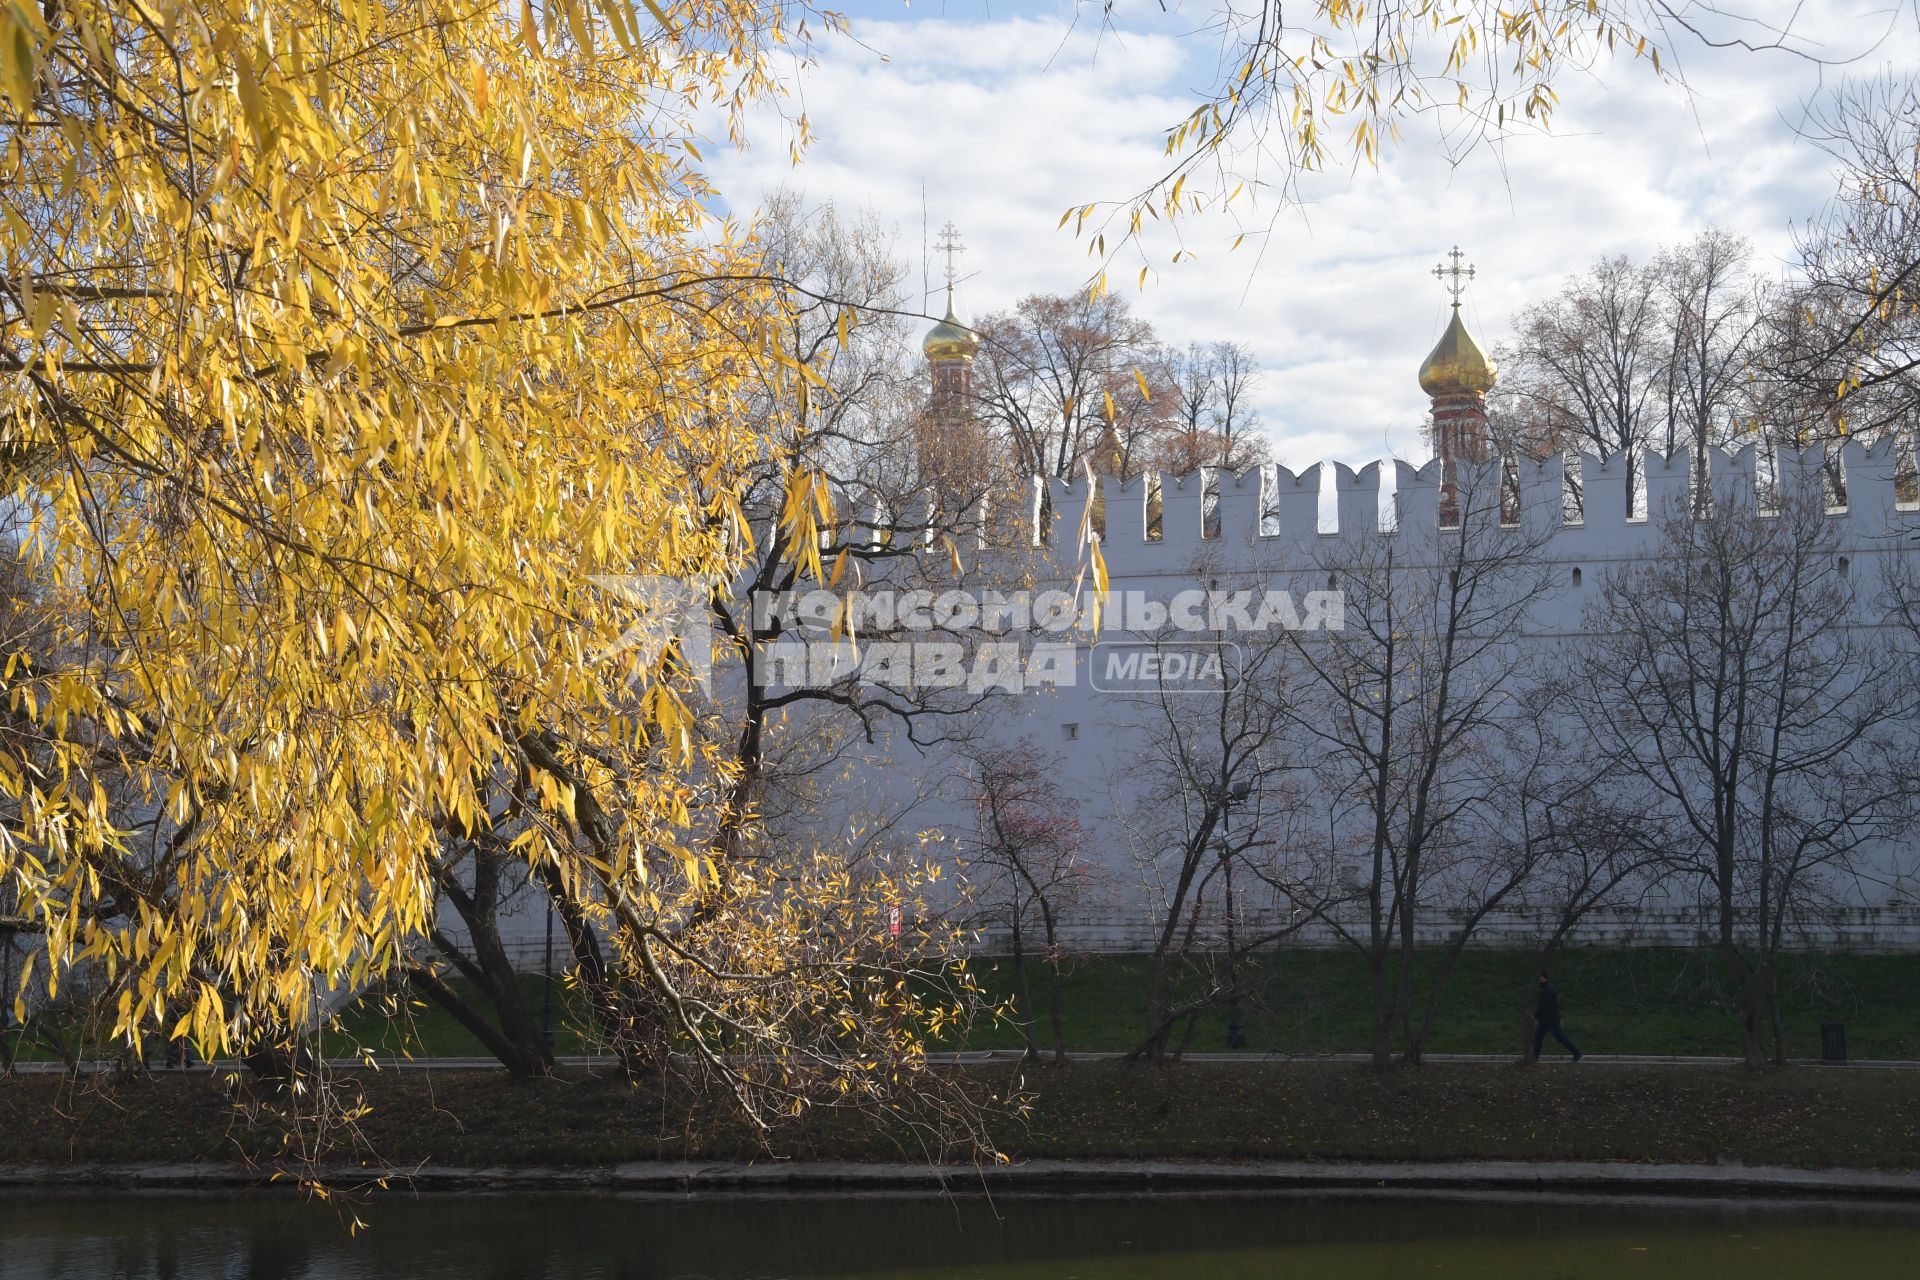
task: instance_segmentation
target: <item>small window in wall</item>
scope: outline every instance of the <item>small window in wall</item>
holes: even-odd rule
[[[1846,580],[1850,578],[1850,571],[1851,567],[1849,558],[1845,556],[1838,557],[1837,566],[1838,573],[1841,579]]]
[[[1078,723],[1063,723],[1062,730],[1064,739],[1071,741],[1078,739],[1080,727]]]
[[[1581,587],[1583,578],[1582,569],[1578,567],[1574,567],[1571,571],[1571,585],[1576,588]]]
[[[1326,583],[1326,590],[1331,591],[1329,592],[1338,590],[1337,579],[1337,575],[1333,574],[1329,574]]]

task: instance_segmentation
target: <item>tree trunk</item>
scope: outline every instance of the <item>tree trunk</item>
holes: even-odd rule
[[[530,1077],[545,1074],[551,1070],[551,1063],[500,1031],[491,1021],[427,966],[416,963],[408,967],[409,980],[450,1014],[516,1077]]]
[[[1412,1024],[1412,1004],[1415,975],[1414,919],[1411,890],[1404,886],[1397,896],[1396,907],[1400,914],[1400,923],[1397,958],[1397,976],[1394,986],[1392,1020],[1399,1030],[1404,1061],[1410,1065],[1418,1065],[1420,1058],[1420,1046],[1415,1037]],[[1412,877],[1410,871],[1407,880],[1410,885]]]
[[[544,1073],[554,1068],[554,1058],[535,1013],[526,1000],[517,975],[509,960],[498,927],[498,882],[501,868],[499,859],[490,852],[476,850],[476,881],[484,877],[487,882],[484,910],[475,913],[477,918],[468,922],[474,954],[487,979],[486,994],[496,1010],[502,1032]]]
[[[1024,1060],[1033,1061],[1041,1056],[1033,1028],[1033,1019],[1036,1013],[1026,958],[1020,906],[1016,904],[1011,915],[1011,934],[1012,956],[1021,1015],[1016,1021],[1025,1045]]]
[[[430,935],[435,945],[493,1010],[493,1025],[445,981],[424,966],[415,966],[411,974],[420,988],[458,1020],[513,1074],[524,1076],[550,1073],[556,1063],[538,1020],[525,998],[499,933],[498,918],[502,857],[475,841],[470,846],[473,865],[473,885],[470,892],[444,867],[437,876],[442,892],[467,927],[469,955],[437,929]]]
[[[1743,1059],[1750,1069],[1764,1069],[1769,1063],[1765,1040],[1765,1029],[1770,1021],[1770,1013],[1758,973],[1746,961],[1737,946],[1723,946],[1723,957],[1728,977],[1736,998],[1741,1030]]]
[[[1178,1062],[1190,1049],[1197,1030],[1197,1024],[1203,1010],[1196,1008],[1188,1011],[1178,1024],[1181,1028],[1179,1040],[1170,1056]]]
[[[1388,981],[1386,954],[1383,947],[1377,946],[1369,954],[1372,1035],[1371,1052],[1372,1065],[1377,1070],[1384,1070],[1392,1065],[1391,1033],[1394,1022],[1392,993]]]
[[[1786,1044],[1777,986],[1777,970],[1771,957],[1762,965],[1763,990],[1768,1016],[1768,1024],[1772,1046],[1771,1061],[1774,1066],[1785,1066],[1787,1062]]]
[[[1147,1040],[1141,1047],[1141,1054],[1154,1062],[1162,1059],[1168,1028],[1165,1024],[1165,980],[1166,956],[1164,948],[1159,948],[1150,956],[1147,989]]]
[[[294,1091],[302,1078],[316,1070],[319,1064],[311,1049],[303,1042],[288,1036],[270,1033],[252,1042],[239,1056],[242,1063],[271,1096],[280,1097]]]
[[[1062,990],[1056,922],[1051,908],[1043,901],[1041,907],[1047,950],[1050,1019],[1053,1041],[1055,1063],[1064,1063],[1067,1059]]]
[[[636,1050],[620,990],[612,979],[597,935],[580,903],[568,892],[558,869],[544,862],[537,869],[538,876],[567,934],[576,982],[586,994],[594,1025],[631,1074],[639,1072],[645,1056]]]

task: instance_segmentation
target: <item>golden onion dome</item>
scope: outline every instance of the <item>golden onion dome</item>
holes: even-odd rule
[[[1419,384],[1428,395],[1435,398],[1466,393],[1484,394],[1491,389],[1498,371],[1466,329],[1456,301],[1450,322],[1442,336],[1419,370]]]
[[[955,312],[951,286],[949,288],[945,317],[929,331],[923,342],[923,353],[930,360],[974,359],[981,344],[978,335],[961,323]]]

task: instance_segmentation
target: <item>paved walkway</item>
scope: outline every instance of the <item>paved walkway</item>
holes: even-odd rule
[[[1742,1060],[1732,1056],[1614,1055],[1588,1053],[1577,1066],[1583,1070],[1613,1066],[1722,1067],[1739,1065]],[[1244,1053],[1189,1053],[1179,1060],[1196,1064],[1284,1063],[1368,1063],[1370,1055],[1355,1053],[1307,1055]],[[496,1059],[481,1057],[409,1058],[379,1056],[374,1060],[381,1070],[495,1071],[501,1069]],[[929,1054],[929,1060],[938,1065],[1017,1064],[1023,1055],[1015,1050]],[[1789,1065],[1885,1070],[1920,1070],[1920,1060],[1857,1060],[1842,1064],[1828,1064],[1816,1059],[1793,1059]],[[1428,1054],[1423,1059],[1430,1064],[1513,1065],[1516,1059],[1511,1055]],[[563,1056],[558,1060],[563,1067],[612,1068],[619,1064],[612,1056]],[[17,1062],[13,1070],[20,1074],[60,1074],[65,1068],[56,1061]],[[1072,1062],[1115,1061],[1127,1056],[1116,1052],[1086,1052],[1071,1054]],[[329,1059],[327,1066],[340,1070],[365,1069],[368,1064],[361,1058]],[[82,1064],[82,1071],[96,1072],[116,1070],[119,1063],[103,1059]],[[1540,1062],[1546,1068],[1573,1066],[1566,1057],[1550,1056]],[[223,1058],[213,1065],[218,1069],[238,1069],[238,1061]],[[207,1071],[205,1063],[191,1069]]]
[[[754,1164],[640,1162],[592,1168],[490,1167],[351,1168],[324,1175],[359,1186],[378,1176],[417,1190],[608,1190],[666,1195],[804,1193],[1129,1193],[1316,1192],[1475,1196],[1498,1195],[1569,1195],[1595,1197],[1900,1201],[1920,1206],[1920,1172],[1630,1163],[1477,1161],[1444,1164],[1287,1162],[1039,1161],[982,1167],[772,1161]],[[266,1185],[269,1174],[234,1164],[206,1163],[0,1165],[0,1186],[202,1188]]]

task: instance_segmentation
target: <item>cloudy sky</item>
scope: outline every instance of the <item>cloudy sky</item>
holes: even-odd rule
[[[1237,217],[1199,217],[1181,229],[1193,259],[1168,266],[1176,242],[1163,234],[1145,246],[1159,273],[1135,292],[1139,255],[1118,257],[1112,280],[1170,342],[1234,339],[1252,345],[1266,370],[1259,397],[1263,424],[1284,463],[1424,456],[1416,369],[1446,321],[1445,295],[1429,272],[1456,241],[1479,271],[1466,303],[1469,324],[1488,346],[1504,337],[1513,312],[1601,254],[1646,255],[1714,223],[1749,237],[1766,270],[1786,268],[1793,226],[1819,209],[1834,187],[1826,158],[1793,134],[1804,103],[1842,76],[1913,64],[1920,50],[1912,17],[1875,0],[1810,0],[1794,24],[1803,56],[1678,44],[1672,50],[1686,83],[1661,82],[1644,61],[1618,60],[1563,79],[1552,135],[1519,135],[1448,165],[1432,119],[1415,120],[1379,168],[1309,175],[1293,205],[1270,199]],[[1066,291],[1084,282],[1093,265],[1059,217],[1072,204],[1127,198],[1160,171],[1162,130],[1185,114],[1217,64],[1218,40],[1202,32],[1216,0],[1119,0],[1109,27],[1067,0],[858,0],[849,7],[854,39],[828,38],[817,64],[797,74],[785,112],[804,111],[818,138],[799,167],[790,165],[778,120],[765,120],[750,151],[709,153],[716,179],[741,213],[779,185],[846,207],[868,207],[897,232],[900,255],[920,266],[924,206],[930,236],[951,219],[964,235],[962,311],[979,316],[1036,291]],[[1699,11],[1713,35],[1765,38]],[[1796,7],[1755,0],[1749,12],[1786,18]],[[1255,231],[1237,252],[1228,249],[1241,230]]]

